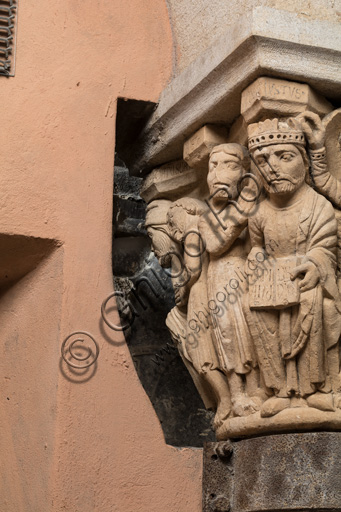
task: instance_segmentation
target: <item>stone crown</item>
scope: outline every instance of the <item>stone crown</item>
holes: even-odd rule
[[[283,119],[285,120],[274,118],[276,119],[267,120],[263,122],[255,123],[248,126],[248,146],[250,151],[266,146],[277,144],[286,144],[286,143],[305,146],[305,137],[298,121],[294,118]]]

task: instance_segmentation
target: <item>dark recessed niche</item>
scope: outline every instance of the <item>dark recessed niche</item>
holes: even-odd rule
[[[122,161],[129,167],[131,161],[136,158],[136,154],[132,154],[131,148],[141,134],[146,123],[157,106],[155,103],[146,101],[123,98],[118,98],[117,103],[116,126],[116,136],[115,149],[117,156]]]
[[[214,441],[214,434],[211,426],[212,414],[206,410],[189,374],[174,345],[165,323],[167,314],[174,305],[174,295],[171,280],[166,271],[161,267],[151,251],[150,241],[144,228],[145,204],[138,193],[143,179],[129,176],[128,170],[120,158],[116,158],[114,181],[113,256],[113,268],[115,291],[122,291],[122,298],[118,298],[118,304],[122,325],[127,326],[125,337],[141,382],[153,405],[162,427],[166,442],[171,445],[201,447],[205,441]]]

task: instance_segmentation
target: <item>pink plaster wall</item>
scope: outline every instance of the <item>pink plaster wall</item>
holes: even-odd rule
[[[0,294],[0,314],[2,334],[0,389],[0,447],[1,451],[0,510],[5,512],[199,512],[201,508],[201,450],[176,449],[165,444],[157,417],[138,379],[122,334],[102,328],[100,312],[101,301],[112,291],[111,256],[112,198],[116,100],[119,96],[156,102],[172,71],[172,39],[166,3],[162,0],[60,0],[56,2],[20,0],[15,79],[0,78],[1,108],[1,167],[0,180],[1,200],[0,233],[25,235],[28,241],[35,237],[57,240],[60,246],[43,255],[39,266]],[[67,380],[59,368],[60,345],[65,336],[76,330],[90,331],[98,341],[101,349],[96,372],[88,382],[77,383]],[[28,248],[23,243],[21,260],[12,264],[20,268],[26,258]]]

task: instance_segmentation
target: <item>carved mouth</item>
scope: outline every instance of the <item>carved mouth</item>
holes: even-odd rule
[[[287,182],[291,183],[292,182],[288,179],[284,178],[276,178],[278,179],[274,179],[268,182],[271,183],[269,184],[276,183]]]
[[[225,183],[213,183],[213,187],[212,185],[213,190],[220,190],[221,193],[229,194],[229,191],[231,187]]]

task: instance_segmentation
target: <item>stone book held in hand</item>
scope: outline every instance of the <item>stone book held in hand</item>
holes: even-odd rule
[[[264,265],[264,271],[262,275],[250,285],[250,293],[249,304],[251,309],[283,309],[300,303],[300,293],[298,283],[298,279],[292,280],[291,273],[298,264],[298,258],[290,256],[267,260]]]

